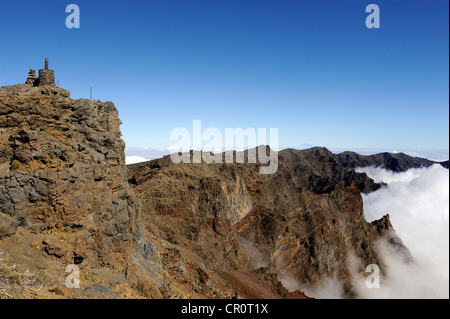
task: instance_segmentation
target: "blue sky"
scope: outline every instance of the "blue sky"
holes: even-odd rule
[[[25,82],[28,67],[42,68],[44,58],[48,57],[61,86],[70,90],[73,98],[89,98],[89,85],[93,84],[94,98],[115,103],[121,117],[123,137],[129,147],[170,147],[174,142],[169,139],[171,130],[180,126],[191,129],[193,120],[202,120],[203,127],[230,128],[279,128],[279,146],[297,147],[305,143],[343,149],[367,148],[388,149],[449,149],[449,5],[447,0],[419,1],[393,0],[302,1],[298,0],[201,0],[99,1],[59,1],[3,1],[0,6],[0,86]],[[369,29],[365,27],[366,6],[371,3],[379,5],[381,12],[381,29]],[[78,4],[81,16],[81,29],[69,29],[65,27],[66,6],[71,3]]]

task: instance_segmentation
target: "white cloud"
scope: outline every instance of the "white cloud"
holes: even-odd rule
[[[148,161],[150,160],[146,158],[141,156],[126,156],[126,163],[127,165],[132,164]]]
[[[170,154],[171,153],[169,149],[163,148],[140,147],[128,147],[125,151],[126,157],[131,159],[135,158],[139,160],[140,162],[143,157],[146,161],[147,161],[163,157]],[[128,163],[126,164],[130,164],[132,163]]]
[[[359,289],[359,293],[366,298],[376,297],[389,298],[449,298],[449,171],[438,164],[427,168],[411,169],[403,173],[394,173],[384,169],[369,167],[356,170],[360,172],[365,172],[376,181],[383,181],[389,185],[367,195],[363,195],[365,216],[368,221],[378,219],[389,212],[392,224],[401,240],[410,250],[416,262],[408,265],[403,264],[383,241],[379,243],[378,248],[388,268],[384,286],[379,289]]]
[[[387,268],[386,274],[381,277],[380,289],[368,289],[365,282],[366,278],[361,276],[355,271],[352,272],[353,279],[352,283],[358,298],[373,299],[377,298],[388,299],[413,299],[438,298],[445,299],[449,298],[448,263],[434,264],[431,262],[417,258],[411,263],[404,263],[399,257],[397,252],[386,241],[382,240],[377,243],[377,250],[380,254],[383,261]]]
[[[381,278],[380,288],[374,288],[370,289],[366,287],[366,277],[360,275],[358,271],[368,265],[363,265],[349,251],[349,257],[346,261],[353,278],[352,282],[357,298],[449,298],[449,171],[438,164],[427,168],[412,169],[402,173],[395,173],[379,168],[369,167],[356,169],[360,172],[365,172],[377,182],[383,181],[389,185],[379,190],[363,196],[365,216],[368,221],[373,221],[389,213],[391,221],[397,233],[414,258],[414,262],[406,263],[384,238],[376,243],[376,248],[386,268],[386,272]],[[337,280],[329,279],[321,286],[309,291],[310,295],[317,298],[339,298],[343,296],[341,287]]]

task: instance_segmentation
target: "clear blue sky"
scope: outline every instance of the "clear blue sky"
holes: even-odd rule
[[[128,146],[168,147],[174,143],[169,140],[170,131],[177,127],[191,128],[193,119],[201,119],[204,127],[216,127],[223,131],[228,127],[279,128],[279,146],[295,147],[304,143],[340,148],[418,148],[449,149],[449,4],[447,0],[416,1],[398,0],[345,0],[310,0],[228,0],[58,1],[2,1],[0,8],[0,86],[24,83],[29,67],[42,68],[44,58],[48,57],[61,86],[71,91],[73,98],[89,98],[89,84],[93,83],[95,99],[113,101],[121,114],[123,137]],[[371,3],[378,4],[381,10],[381,29],[367,29],[365,25],[365,6]],[[65,7],[71,3],[79,4],[81,14],[81,29],[67,29]]]

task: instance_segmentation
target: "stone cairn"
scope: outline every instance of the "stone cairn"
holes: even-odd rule
[[[28,77],[25,83],[26,84],[30,84],[34,86],[54,85],[55,78],[54,73],[54,71],[49,69],[48,66],[48,58],[46,58],[45,61],[45,68],[39,70],[39,77],[36,77],[34,69],[30,68],[30,70],[28,74]]]
[[[25,83],[26,84],[30,84],[34,85],[34,84],[37,79],[37,78],[35,74],[35,70],[32,68],[30,68],[30,70],[28,74],[28,77]]]

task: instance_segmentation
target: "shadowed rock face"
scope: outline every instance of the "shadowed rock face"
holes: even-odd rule
[[[449,169],[449,161],[448,160],[446,161],[440,162],[440,166],[441,165],[445,168]]]
[[[330,193],[334,190],[351,186],[355,186],[363,192],[366,193],[379,189],[382,185],[376,183],[365,174],[357,173],[352,170],[348,170],[339,163],[335,161],[334,156],[328,149],[318,147],[300,151],[289,149],[279,152],[280,167],[279,172],[283,179],[291,180],[294,185],[303,190],[307,190],[317,194],[326,193]]]

